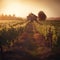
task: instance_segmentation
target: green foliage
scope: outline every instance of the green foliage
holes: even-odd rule
[[[11,44],[11,41],[13,43],[15,38],[16,39],[18,37],[18,35],[21,35],[23,31],[24,28],[19,26],[18,27],[16,27],[19,24],[19,22],[14,22],[14,23],[12,22],[12,23],[4,24],[3,22],[2,25],[0,25],[2,27],[0,28],[0,35],[2,37],[1,43],[2,43],[2,45],[10,45]],[[14,24],[14,25],[13,25]],[[3,26],[2,26],[3,25]]]
[[[10,45],[11,44],[11,41],[13,43],[13,42],[19,36],[20,37],[24,31],[25,32],[26,26],[21,26],[21,24],[18,22],[15,21],[16,22],[9,23],[5,25],[5,24],[2,25],[3,27],[0,28],[0,36],[3,38],[1,41],[2,42],[2,45],[5,45],[6,44],[6,45]],[[45,22],[41,21],[42,25],[37,23],[36,21],[32,23],[33,25],[32,26],[34,25],[35,28],[35,27],[39,34],[43,35],[43,36],[45,36],[45,41],[47,37],[46,36],[48,34],[49,31],[48,31],[51,26],[51,30],[53,32],[53,39],[52,39],[53,41],[52,42],[54,50],[57,46],[60,47],[60,38],[58,38],[58,33],[60,35],[60,33],[59,33],[59,27],[60,25],[59,24],[58,25],[53,22],[44,21]],[[26,40],[24,39],[24,42],[20,44],[24,45],[24,47],[29,51],[30,54],[32,54],[33,56],[37,56],[38,54],[41,54],[41,52],[43,53],[44,52],[45,53],[45,51],[47,51],[47,50],[50,51],[50,49],[48,48],[38,46],[38,44],[36,43],[36,41],[34,41],[34,39],[32,39],[32,37],[34,33],[32,34],[32,33],[29,33],[29,38],[26,36]],[[33,30],[32,28],[31,30]],[[39,41],[37,40],[37,41]],[[23,25],[23,24],[22,24]],[[26,24],[27,25],[27,24]],[[1,26],[1,25],[0,25]],[[59,26],[58,26],[59,25]],[[58,26],[58,27],[57,26]],[[30,28],[30,27],[29,27]],[[27,30],[28,30],[28,29]],[[28,33],[27,33],[28,34]],[[46,50],[45,50],[46,49]],[[48,49],[49,49],[49,50]]]
[[[52,41],[53,39],[52,44],[55,44],[57,39],[57,33],[56,35],[57,30],[56,32],[56,27],[53,25],[51,24],[47,25],[49,24],[45,24],[41,25],[35,22],[34,23],[34,24],[36,28],[39,33],[45,36],[46,39],[47,37],[47,35],[49,31],[49,28],[51,28],[51,31],[53,35],[52,38],[53,36]],[[45,23],[44,21],[43,23]]]

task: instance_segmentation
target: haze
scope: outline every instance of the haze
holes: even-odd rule
[[[32,12],[33,13],[37,15],[39,11],[42,11],[40,10],[44,11],[48,18],[49,17],[60,17],[60,0],[0,0],[0,14],[5,14],[9,15],[9,14],[13,15],[14,14],[17,16],[21,17],[25,17],[30,13]]]

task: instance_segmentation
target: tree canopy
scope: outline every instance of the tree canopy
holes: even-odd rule
[[[27,20],[34,21],[35,20],[36,21],[37,20],[37,16],[35,14],[31,13],[27,16]]]
[[[38,19],[41,20],[46,20],[46,16],[47,17],[45,13],[42,11],[41,10],[38,14]]]

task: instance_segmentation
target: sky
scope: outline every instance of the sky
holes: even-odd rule
[[[24,17],[28,16],[29,13],[33,13],[37,15],[38,15],[39,10],[40,11],[44,11],[44,12],[47,16],[48,17],[60,17],[60,0],[0,0],[0,14],[5,14],[9,15],[9,14],[13,15],[14,14],[19,17]]]

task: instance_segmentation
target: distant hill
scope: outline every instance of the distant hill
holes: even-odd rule
[[[49,17],[51,18],[47,18],[47,20],[60,20],[60,17]]]

